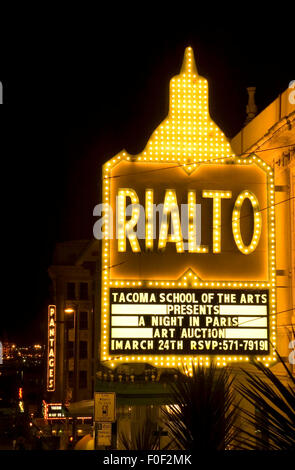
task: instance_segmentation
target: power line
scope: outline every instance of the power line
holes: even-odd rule
[[[272,204],[261,209],[259,209],[255,212],[262,212],[280,204],[287,202],[295,198],[295,196],[292,196],[286,199]],[[250,217],[253,215],[251,214],[246,214],[235,219],[235,221],[240,220],[244,218]],[[228,225],[224,223],[225,224],[214,225],[214,227],[222,228],[223,227]],[[212,228],[213,228],[213,224],[210,224],[209,227]],[[185,239],[182,239],[178,241],[182,241]],[[233,250],[228,250],[231,251]]]
[[[286,199],[272,204],[261,209],[258,209],[257,212],[262,212],[273,207],[278,205],[289,201],[295,198],[295,196],[292,196]],[[247,217],[251,217],[253,215],[251,214],[246,214],[235,219],[235,221],[240,220]],[[228,225],[224,224],[220,224],[218,225],[214,225],[214,227],[222,228],[223,227]],[[185,239],[181,238],[177,241],[185,241]],[[213,228],[213,224],[210,224],[209,227],[212,228]],[[228,251],[233,251],[231,250],[230,250]]]
[[[287,202],[295,198],[295,196],[292,196],[286,199],[275,203],[265,207],[266,208],[259,209],[255,212],[262,212],[280,204]],[[251,214],[247,214],[242,216],[241,216],[235,219],[235,221],[240,220],[247,217],[251,217],[253,215]],[[220,224],[218,227],[222,227],[226,225],[224,224]],[[213,228],[213,223],[212,226]],[[217,224],[216,226],[217,227]]]
[[[188,167],[203,163],[214,162],[218,160],[231,161],[229,160],[233,158],[237,158],[248,155],[252,155],[258,152],[263,152],[270,151],[293,146],[295,143],[291,143],[291,144],[275,147],[268,149],[254,150],[256,151],[230,156],[231,157],[226,157],[210,158],[196,162],[189,162],[187,163],[174,165],[167,168],[161,168],[145,170],[139,173],[129,173],[118,175],[110,176],[105,176],[104,179],[112,179],[121,177],[132,176],[136,176],[147,173],[160,171],[169,170],[186,166]],[[155,161],[143,161],[146,163],[156,163]],[[170,163],[163,161],[158,162],[157,163]]]
[[[295,311],[295,308],[292,308],[285,310],[277,312],[276,312],[273,314],[271,314],[272,316],[275,315],[275,316],[280,314],[289,312],[290,311]],[[255,320],[259,317],[257,316],[252,319],[239,323],[239,326]],[[283,325],[279,326],[281,327],[289,325],[292,326],[293,324],[292,322],[291,324]]]
[[[127,261],[127,260],[113,265],[108,266],[103,268],[102,271],[113,268],[113,267],[117,267],[118,266],[126,263]]]

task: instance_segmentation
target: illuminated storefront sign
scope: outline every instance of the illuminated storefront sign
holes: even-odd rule
[[[61,403],[46,403],[45,406],[44,415],[45,419],[57,419],[64,418],[65,416],[65,414],[63,406]]]
[[[91,421],[93,417],[89,416],[79,416],[75,418],[74,418],[67,413],[67,411],[65,407],[62,403],[46,403],[43,399],[42,404],[42,412],[45,420],[64,420],[66,419],[71,420],[75,419],[82,424],[86,421]]]
[[[122,152],[106,163],[103,170],[104,236],[102,243],[102,310],[101,359],[112,366],[121,361],[149,362],[157,366],[174,367],[182,362],[196,360],[207,362],[212,355],[220,365],[233,360],[248,360],[251,354],[268,363],[275,359],[276,331],[274,181],[272,168],[255,154],[235,156],[223,133],[211,119],[208,110],[208,82],[197,74],[192,49],[187,47],[181,73],[170,81],[170,106],[168,116],[152,135],[143,152],[135,156]]]
[[[55,366],[56,354],[56,306],[50,305],[48,308],[48,332],[47,367],[47,391],[55,391],[55,373],[56,373],[55,369],[56,365]]]

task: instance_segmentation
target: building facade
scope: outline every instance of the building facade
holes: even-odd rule
[[[94,371],[96,331],[95,320],[100,313],[94,310],[96,305],[95,298],[99,295],[98,242],[80,241],[75,241],[57,244],[52,265],[49,270],[53,286],[53,293],[52,302],[56,307],[56,337],[55,388],[53,392],[48,392],[51,400],[66,403],[88,399],[93,396],[94,386]]]
[[[290,366],[294,368],[294,362],[289,357],[292,352],[290,345],[292,337],[292,326],[295,322],[295,215],[295,105],[291,95],[293,89],[289,88],[280,95],[265,109],[251,120],[232,140],[231,144],[236,153],[240,155],[245,155],[249,153],[254,153],[258,155],[273,168],[274,173],[276,236],[276,274],[277,322],[277,348],[279,353]]]

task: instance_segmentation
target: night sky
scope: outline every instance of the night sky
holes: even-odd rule
[[[57,241],[92,238],[93,208],[99,201],[101,164],[123,149],[134,155],[142,151],[151,133],[167,115],[169,80],[180,71],[185,47],[193,46],[199,74],[209,81],[210,115],[230,139],[243,127],[246,115],[247,86],[257,86],[256,103],[260,111],[275,99],[295,77],[293,29],[266,20],[262,23],[248,19],[243,23],[230,20],[222,26],[199,20],[196,12],[190,10],[189,19],[166,23],[164,29],[151,18],[144,23],[141,16],[129,23],[100,16],[73,21],[52,23],[45,27],[42,22],[35,24],[33,32],[21,32],[14,43],[8,34],[6,44],[1,43],[0,76],[4,89],[4,104],[1,108],[2,126],[2,142],[6,142],[2,154],[2,229],[5,239],[2,249],[4,277],[0,323],[0,337],[25,344],[31,341],[43,341],[46,336],[46,307],[49,299],[50,285],[46,271],[51,262],[54,245]]]

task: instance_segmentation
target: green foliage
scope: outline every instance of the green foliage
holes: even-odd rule
[[[165,426],[169,431],[172,446],[182,449],[200,451],[210,451],[223,450],[229,448],[237,435],[234,426],[236,419],[236,408],[232,391],[232,385],[234,377],[230,378],[229,372],[227,368],[219,369],[216,365],[212,364],[208,367],[198,366],[192,368],[192,375],[183,376],[179,381],[172,385],[172,394],[173,404],[163,409],[164,421]]]
[[[160,441],[159,433],[156,432],[155,425],[148,419],[139,425],[133,425],[133,428],[131,430],[131,439],[124,433],[119,434],[119,440],[120,440],[125,450],[158,450]]]
[[[242,431],[238,446],[242,449],[283,450],[295,450],[295,381],[294,377],[280,356],[278,355],[280,361],[286,373],[286,379],[288,383],[284,384],[271,370],[259,362],[253,362],[258,374],[247,371],[243,371],[246,377],[246,383],[238,385],[237,390],[246,401],[251,405],[252,409],[259,409],[259,414],[241,408],[241,414],[246,424],[250,425],[249,431]]]

